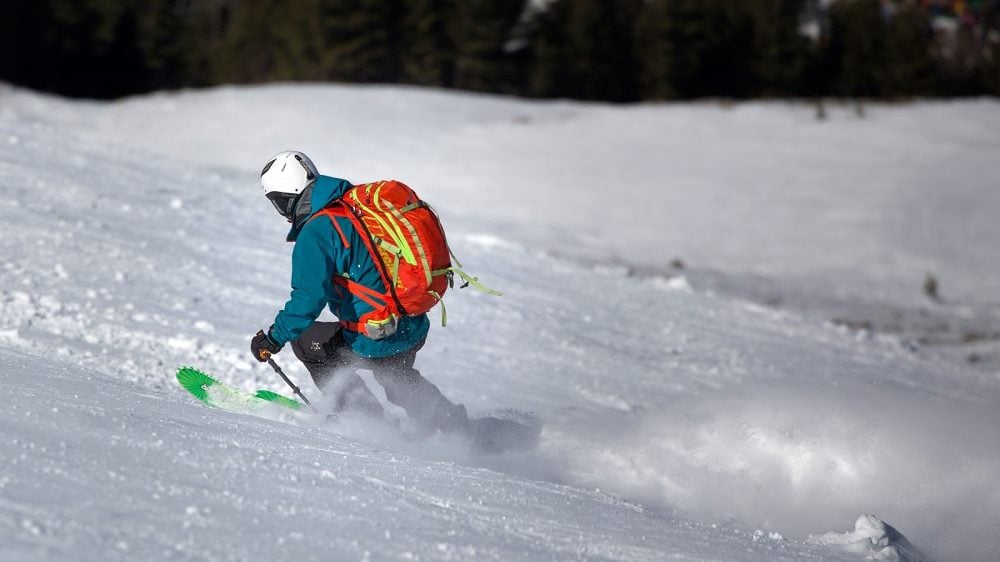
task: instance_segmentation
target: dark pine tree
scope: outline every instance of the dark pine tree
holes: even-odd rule
[[[832,5],[830,9],[830,23],[829,56],[837,65],[833,68],[835,75],[833,87],[836,94],[852,97],[864,97],[875,96],[881,93],[881,86],[884,82],[886,25],[878,0],[843,0]]]
[[[145,63],[138,45],[137,2],[109,2],[66,0],[44,0],[29,4],[15,1],[12,12],[23,19],[17,20],[5,13],[5,31],[15,38],[12,51],[5,52],[11,72],[26,86],[73,96],[104,98],[117,97],[142,91],[145,74]]]
[[[638,80],[641,96],[645,99],[674,99],[678,94],[674,82],[672,63],[675,56],[674,50],[676,46],[671,42],[671,13],[669,5],[673,0],[648,0],[641,5],[636,21],[636,51],[639,68],[638,73]]]
[[[567,65],[568,75],[571,82],[571,95],[576,98],[620,102],[638,100],[638,70],[639,66],[635,52],[635,19],[642,1],[632,0],[571,0],[556,3],[553,7],[566,29],[563,64]]]
[[[402,78],[405,82],[428,86],[451,87],[454,83],[455,49],[449,23],[456,9],[455,4],[457,0],[410,0],[405,3],[401,33],[401,47],[400,51]]]
[[[895,97],[904,96],[930,95],[936,93],[936,69],[931,53],[931,32],[926,14],[915,7],[910,6],[900,8],[889,23],[885,57],[886,65],[880,90],[886,95]]]
[[[635,20],[641,9],[642,0],[558,0],[549,4],[543,13],[538,15],[534,31],[528,39],[529,44],[523,88],[529,95],[548,97],[564,97],[621,102],[640,99],[640,62],[636,51],[640,46],[637,41]]]
[[[799,32],[800,18],[803,7],[803,0],[757,0],[741,4],[741,9],[745,11],[744,17],[750,19],[753,38],[751,48],[752,94],[769,96],[798,95],[805,93],[802,83],[809,50],[808,40]]]
[[[536,97],[571,97],[573,89],[569,67],[565,64],[566,56],[566,27],[560,19],[560,13],[551,6],[535,14],[531,33],[525,38],[527,42],[526,53],[522,56],[520,73],[521,77],[519,89],[523,94]]]
[[[404,0],[328,0],[322,3],[322,32],[326,40],[322,66],[325,77],[334,80],[366,82],[398,82],[402,75],[400,50]]]
[[[272,80],[297,80],[322,78],[317,70],[317,59],[322,51],[322,30],[317,14],[318,0],[303,0],[287,3],[280,0],[243,0],[225,8],[224,35],[219,42],[218,51],[215,55],[216,63],[212,65],[215,82],[262,82]]]
[[[666,4],[667,39],[672,47],[669,66],[673,77],[672,81],[679,95],[683,97],[721,96],[746,97],[753,91],[752,57],[753,49],[753,34],[749,18],[740,17],[741,3],[724,0],[674,0]]]
[[[462,89],[508,93],[515,92],[515,82],[513,58],[508,50],[511,33],[525,8],[525,0],[460,0],[456,5],[449,32],[455,47],[454,86]]]

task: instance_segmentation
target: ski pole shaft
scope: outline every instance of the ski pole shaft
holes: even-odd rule
[[[295,385],[275,362],[272,357],[268,357],[267,362],[273,369],[284,381],[292,389],[294,394],[298,397],[314,412],[317,412],[311,404],[309,400],[303,395],[299,387]]]

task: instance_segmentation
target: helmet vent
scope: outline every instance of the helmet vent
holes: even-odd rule
[[[261,176],[263,176],[272,166],[275,163],[276,159],[272,159],[265,165],[261,172]]]
[[[300,164],[305,169],[307,176],[307,180],[311,180],[315,179],[315,177],[308,165],[306,165],[303,159],[299,154],[295,154],[294,157]]]

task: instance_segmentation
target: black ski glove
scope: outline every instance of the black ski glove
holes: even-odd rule
[[[283,346],[277,345],[262,329],[251,339],[251,351],[254,358],[260,362],[266,362],[272,354],[279,353]]]

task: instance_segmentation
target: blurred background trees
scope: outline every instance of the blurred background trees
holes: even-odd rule
[[[560,97],[621,102],[656,99],[834,96],[895,98],[918,96],[1000,94],[1000,0],[217,0],[8,0],[0,34],[0,80],[72,96],[110,98],[155,90],[270,81],[323,81],[403,83],[538,97]]]

